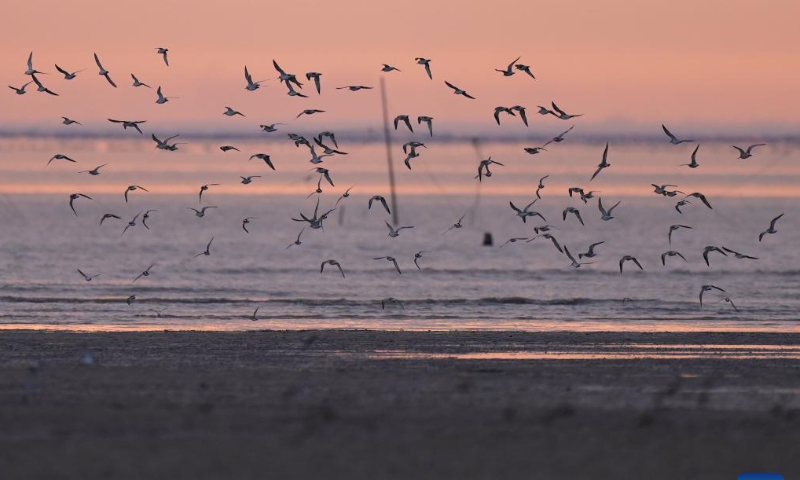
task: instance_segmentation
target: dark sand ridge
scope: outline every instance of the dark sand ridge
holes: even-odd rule
[[[317,331],[217,333],[182,332],[124,333],[85,333],[0,331],[0,478],[101,478],[150,479],[255,478],[440,479],[451,478],[736,479],[742,472],[767,471],[798,475],[800,468],[800,335],[744,333],[577,333]],[[511,353],[532,356],[536,360],[458,359],[459,354]],[[86,352],[94,355],[94,366],[80,363]],[[567,354],[590,354],[590,359],[564,359]]]

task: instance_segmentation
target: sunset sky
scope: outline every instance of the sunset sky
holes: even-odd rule
[[[663,122],[680,126],[682,131],[752,130],[791,133],[797,128],[800,33],[795,25],[800,9],[796,2],[688,1],[658,2],[604,1],[422,1],[380,2],[363,0],[321,1],[136,2],[11,0],[4,2],[0,33],[0,74],[7,85],[22,86],[27,55],[32,49],[36,67],[49,73],[40,78],[61,97],[54,98],[32,91],[20,98],[8,89],[0,98],[0,121],[4,130],[42,127],[64,115],[107,130],[106,117],[145,118],[163,125],[211,129],[232,127],[237,120],[220,115],[226,104],[249,115],[247,125],[290,121],[303,108],[322,108],[332,113],[327,119],[306,119],[307,125],[375,126],[380,120],[379,90],[352,92],[333,89],[350,83],[377,86],[381,74],[388,79],[392,113],[432,114],[442,127],[495,128],[491,114],[494,106],[521,104],[531,109],[554,100],[566,110],[587,115],[582,121],[589,128],[651,131]],[[273,58],[299,77],[310,70],[323,72],[323,96],[300,99],[287,97],[270,63]],[[506,79],[495,71],[520,55],[538,77],[535,81],[521,74]],[[131,88],[130,72],[153,86],[162,85],[166,94],[181,97],[165,105],[155,105],[155,91]],[[270,78],[263,89],[253,92],[244,91],[243,67],[246,63],[256,79]],[[99,76],[91,56],[96,51],[120,87],[114,90]],[[421,66],[414,64],[416,55],[433,59],[434,82],[427,79]],[[53,63],[72,70],[88,68],[70,83],[54,71]],[[472,93],[477,101],[457,97],[442,83],[446,79]],[[167,68],[154,51],[157,46],[169,47],[172,67]],[[380,74],[383,62],[399,67],[404,73]]]

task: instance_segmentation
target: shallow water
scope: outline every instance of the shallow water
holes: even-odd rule
[[[595,199],[585,204],[567,195],[567,186],[586,186],[603,147],[559,144],[551,155],[526,156],[518,145],[487,144],[480,150],[506,164],[480,185],[481,197],[475,197],[476,153],[469,144],[432,144],[409,173],[397,158],[400,224],[416,227],[390,239],[384,221],[392,218],[379,208],[367,209],[367,199],[374,194],[388,195],[383,145],[339,143],[352,154],[326,161],[337,187],[323,186],[320,209],[329,209],[348,186],[357,185],[325,223],[325,231],[305,229],[302,245],[285,250],[303,227],[290,217],[313,211],[315,198],[303,198],[316,187],[304,151],[289,144],[239,142],[243,154],[220,154],[213,142],[194,142],[173,155],[132,140],[77,141],[5,139],[0,154],[0,266],[0,328],[147,329],[349,328],[577,330],[745,330],[800,331],[800,255],[794,247],[800,238],[793,215],[800,172],[791,161],[793,146],[768,147],[756,162],[736,163],[725,145],[703,145],[704,165],[695,171],[677,167],[694,147],[626,145],[612,151],[612,167],[592,183],[609,205],[621,199],[614,221],[601,222]],[[557,229],[553,234],[575,254],[599,240],[597,263],[575,270],[547,239],[498,246],[511,237],[531,237],[536,220],[523,224],[507,203],[526,204],[532,199],[540,176],[551,175],[536,207]],[[654,195],[649,184],[658,182],[708,194],[713,211],[696,202],[680,215],[673,209],[676,199]],[[746,261],[714,254],[708,268],[700,255],[705,245],[722,245],[760,258]],[[740,312],[712,292],[701,309],[697,295],[704,283],[723,287]],[[203,204],[219,206],[200,219],[188,207],[197,207],[200,183],[223,183],[204,194]],[[121,236],[126,221],[145,209],[153,209],[147,230],[140,223]],[[278,172],[246,159],[250,152],[272,152]],[[786,212],[777,233],[758,243],[758,235],[775,215]],[[638,273],[630,262],[620,275],[618,261],[623,254],[636,255],[646,270]],[[44,163],[56,151],[71,154],[79,164]],[[567,205],[579,208],[587,226],[560,215]],[[670,248],[685,254],[688,264],[673,256],[663,268],[659,255]],[[77,217],[69,210],[68,193],[75,191],[94,197],[76,201]],[[74,172],[110,162],[102,176],[91,177]],[[127,184],[145,185],[151,192],[133,192],[127,205],[122,194]],[[348,278],[329,267],[320,275],[321,261],[338,259]],[[679,223],[695,228],[674,232],[672,248],[667,241],[668,225]],[[390,264],[372,257],[395,255],[403,273],[399,276]],[[237,183],[238,175],[260,175],[250,186]],[[103,213],[115,213],[124,218],[97,225]],[[213,238],[210,257],[192,258]],[[464,228],[442,233],[465,213]],[[494,234],[494,247],[481,246],[485,231]],[[394,296],[403,302],[381,308],[381,299]],[[76,270],[103,275],[86,283]],[[412,260],[418,250],[426,250],[418,271]],[[240,222],[247,216],[257,217],[244,233]],[[153,263],[152,275],[132,280]],[[135,293],[137,300],[129,307],[124,300]],[[258,322],[249,318],[258,306]]]

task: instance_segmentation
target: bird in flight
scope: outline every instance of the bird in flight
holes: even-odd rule
[[[204,251],[199,253],[194,256],[194,258],[196,258],[200,256],[210,256],[210,247],[214,240],[213,236],[210,241],[208,243]]]
[[[413,133],[413,129],[408,115],[400,115],[396,116],[393,122],[395,130],[397,130],[400,122],[403,122],[407,127],[409,131]]]
[[[393,66],[386,64],[382,64],[383,66],[381,69],[382,72],[387,73],[394,71],[402,72],[401,70]]]
[[[535,79],[535,77],[531,70],[531,67],[527,65],[521,64],[516,64],[515,67],[517,70],[525,72],[528,75],[532,78]]]
[[[697,154],[700,145],[698,144],[693,152],[692,151],[691,158],[691,162],[687,164],[682,164],[679,166],[688,166],[688,167],[693,169],[699,167],[699,163],[697,161]]]
[[[372,197],[371,197],[368,202],[368,210],[370,210],[374,201],[379,201],[387,212],[387,213],[391,214],[388,204],[386,200],[383,196],[377,195]]]
[[[149,85],[145,83],[140,81],[132,72],[131,75],[133,82],[132,86],[135,87],[144,87],[151,88]]]
[[[391,256],[383,256],[381,257],[375,257],[372,259],[377,260],[386,260],[393,263],[394,267],[398,274],[402,274],[402,273],[397,262],[395,258]]]
[[[104,167],[105,166],[109,163],[105,163],[90,170],[79,171],[78,173],[88,173],[89,175],[96,176],[100,174],[100,168]]]
[[[562,213],[563,221],[566,221],[566,216],[570,213],[574,214],[581,224],[582,226],[586,226],[585,225],[581,217],[580,212],[579,210],[573,207],[566,207],[568,208],[564,209]]]
[[[669,227],[668,238],[668,242],[670,246],[671,244],[671,240],[673,232],[680,229],[692,229],[693,227],[685,225],[672,225]]]
[[[55,63],[55,68],[62,74],[63,74],[65,79],[68,80],[72,80],[77,77],[77,74],[85,70],[85,69],[78,70],[73,72],[70,72],[60,67],[56,64]]]
[[[250,224],[252,219],[257,219],[257,217],[247,217],[242,220],[242,227],[245,232],[249,234],[250,233],[248,229],[247,230],[247,225]]]
[[[450,88],[454,90],[454,94],[463,96],[470,99],[474,99],[476,98],[472,96],[465,90],[463,90],[455,86],[447,81],[445,81],[445,84]]]
[[[178,97],[164,96],[162,93],[162,89],[160,85],[157,88],[157,99],[155,103],[158,104],[163,104],[167,103],[169,99],[180,98]]]
[[[59,96],[58,94],[46,88],[36,76],[37,75],[32,75],[31,77],[33,81],[37,86],[37,91],[39,92],[46,93],[53,96]]]
[[[117,86],[111,78],[110,76],[110,72],[105,69],[101,63],[100,59],[96,53],[94,53],[94,58],[97,65],[99,69],[99,75],[104,76],[105,78],[112,87],[117,88]]]
[[[150,218],[150,214],[151,212],[155,212],[159,211],[154,209],[150,209],[146,211],[145,211],[142,217],[142,223],[144,227],[148,230],[150,230],[150,229],[146,222]]]
[[[733,255],[737,259],[748,259],[757,260],[758,258],[753,256],[747,255],[733,250],[726,247],[722,246],[722,249],[727,252]]]
[[[770,221],[770,225],[768,229],[763,232],[760,233],[759,238],[759,242],[763,241],[764,236],[768,234],[773,234],[777,233],[777,231],[775,227],[778,220],[779,220],[784,216],[784,212]]]
[[[609,209],[605,210],[602,204],[602,199],[598,197],[598,207],[601,214],[601,220],[608,221],[614,218],[612,215],[613,210],[622,202],[620,200]]]
[[[109,218],[120,219],[122,218],[117,215],[113,214],[106,213],[108,214],[104,214],[101,219],[99,225],[102,226],[103,222]]]
[[[427,116],[417,116],[418,124],[420,124],[424,123],[428,126],[429,133],[432,138],[433,134],[432,131],[433,117]]]
[[[83,125],[81,122],[65,117],[62,116],[62,124],[67,125],[75,124],[79,125]]]
[[[723,256],[727,256],[727,253],[723,250],[716,246],[706,246],[703,252],[703,256],[704,260],[708,267],[710,267],[709,257],[708,257],[710,253],[715,252],[717,252],[723,255]]]
[[[244,114],[231,108],[231,107],[226,106],[225,108],[225,112],[223,112],[223,115],[225,115],[229,117],[233,117],[237,115],[241,116],[246,117]]]
[[[155,49],[157,54],[162,55],[163,60],[166,66],[169,66],[168,55],[168,48],[160,47],[156,47]]]
[[[444,235],[454,229],[459,229],[463,227],[462,222],[466,216],[468,214],[464,214],[459,218],[460,219],[444,232],[441,234]]]
[[[33,52],[31,51],[27,60],[27,68],[25,72],[24,71],[24,75],[32,76],[36,74],[44,74],[44,72],[39,71],[33,68]]]
[[[189,208],[189,209],[194,211],[197,218],[202,218],[205,216],[207,210],[210,209],[215,208],[219,208],[216,206],[205,206],[198,210],[194,208],[190,207]]]
[[[98,277],[102,275],[101,274],[91,275],[91,276],[84,273],[81,269],[77,269],[78,273],[83,277],[86,282],[89,282]]]
[[[386,305],[388,304],[392,304],[392,303],[396,304],[403,310],[405,310],[403,303],[399,300],[393,297],[387,297],[389,298],[382,299],[381,302],[381,309],[384,310]]]
[[[415,58],[417,64],[422,65],[423,65],[427,74],[430,80],[431,78],[432,81],[432,73],[430,65],[431,59],[427,59],[422,57],[419,57]]]
[[[19,88],[8,85],[10,89],[14,90],[17,95],[24,95],[26,92],[26,87],[32,83],[33,83],[33,81],[29,81]]]
[[[292,243],[287,246],[286,249],[288,249],[292,247],[293,246],[298,246],[302,244],[301,240],[301,236],[305,229],[305,227],[304,227],[297,236],[296,240]]]
[[[739,151],[740,156],[737,158],[744,160],[749,158],[753,156],[752,150],[757,147],[767,145],[764,143],[759,143],[748,146],[746,150],[743,149],[737,146],[733,145],[733,149],[734,148]]]
[[[75,215],[76,216],[78,216],[77,212],[74,207],[74,202],[79,198],[85,198],[91,200],[92,200],[92,198],[86,195],[79,193],[74,193],[70,195],[70,197],[69,204],[71,209]]]
[[[504,69],[495,69],[495,71],[502,73],[503,76],[508,77],[512,76],[516,73],[514,68],[516,63],[522,57],[518,57],[513,61]]]
[[[245,64],[244,70],[244,74],[247,84],[244,88],[249,91],[254,91],[260,88],[261,84],[267,80],[253,81],[252,76],[249,72],[247,67]]]
[[[675,256],[679,257],[685,261],[683,262],[687,262],[686,258],[680,253],[679,252],[670,250],[671,251],[664,252],[661,256],[662,266],[666,266],[666,257],[671,257]]]
[[[249,160],[256,158],[264,161],[266,165],[268,165],[272,170],[276,170],[271,160],[271,159],[270,155],[262,153],[258,153],[250,156]]]
[[[712,209],[711,205],[707,199],[702,193],[696,192],[694,193],[689,194],[684,198],[692,197],[700,199],[702,203],[710,209]]]
[[[424,253],[429,253],[424,251],[423,251],[419,251],[415,253],[414,258],[414,263],[418,270],[421,270],[421,268],[418,263],[418,260],[422,258]]]
[[[138,190],[142,190],[146,192],[150,192],[147,189],[138,185],[129,185],[126,189],[124,193],[124,197],[127,204],[128,202],[128,193],[131,192]]]
[[[551,114],[562,120],[569,120],[573,118],[583,116],[583,114],[568,114],[562,110],[553,102],[551,102],[552,108],[553,106],[553,111],[547,111]],[[541,114],[543,107],[539,107],[540,109],[539,113]]]
[[[143,133],[139,126],[141,124],[146,123],[146,121],[140,121],[118,120],[109,118],[108,121],[112,123],[122,124],[123,130],[127,130],[128,128],[132,128],[136,130],[141,134]]]
[[[135,282],[142,277],[149,277],[151,273],[150,271],[155,265],[156,264],[151,264],[146,270],[141,273],[136,277],[135,278],[132,283]]]
[[[579,259],[584,258],[593,258],[598,254],[594,251],[595,247],[596,247],[600,245],[606,243],[603,241],[599,242],[593,243],[589,246],[587,253],[579,253],[578,256]]]
[[[540,217],[542,220],[546,222],[546,220],[540,212],[530,210],[530,207],[534,205],[538,199],[533,199],[535,200],[531,202],[522,209],[519,209],[513,202],[509,201],[510,208],[516,212],[516,216],[520,217],[525,224],[527,217],[536,216]]]
[[[564,253],[568,258],[571,262],[571,267],[576,268],[576,269],[581,267],[582,265],[586,265],[596,263],[594,262],[580,262],[575,259],[572,255],[568,249],[567,245],[563,245]]]
[[[662,128],[665,134],[669,137],[670,141],[670,143],[674,145],[678,145],[684,143],[696,142],[694,141],[696,140],[688,139],[679,139],[674,135],[670,132],[664,124],[662,124]]]
[[[620,273],[623,273],[623,266],[625,262],[630,261],[632,262],[640,268],[640,270],[643,270],[643,268],[639,262],[634,256],[626,255],[620,259],[619,264]]]
[[[305,74],[308,81],[314,80],[316,90],[318,94],[321,94],[321,75],[323,74],[316,72],[309,72]]]
[[[591,177],[590,181],[594,179],[602,170],[611,166],[607,161],[609,145],[607,141],[603,154],[601,162],[598,166],[597,170],[595,172]]]
[[[389,230],[388,236],[392,238],[399,236],[401,230],[404,229],[411,229],[415,227],[413,226],[403,226],[395,228],[395,227],[390,224],[386,221],[385,222],[385,223]]]
[[[705,292],[709,292],[715,290],[725,293],[725,290],[719,287],[712,285],[703,285],[699,294],[699,298],[701,307],[703,306],[703,296]]]
[[[320,273],[323,273],[325,265],[329,265],[337,267],[339,271],[343,278],[346,278],[342,268],[339,262],[335,260],[331,259],[330,259],[321,263]]]
[[[262,177],[258,175],[255,175],[251,176],[241,176],[241,183],[246,185],[252,183],[252,179],[255,178],[260,178]]]
[[[202,196],[204,192],[208,191],[211,186],[217,186],[221,185],[217,183],[212,183],[210,184],[205,184],[200,187],[199,194],[199,203],[202,203]]]
[[[493,160],[490,155],[489,159],[481,160],[479,164],[478,173],[474,178],[478,179],[480,183],[483,176],[490,177],[492,176],[492,172],[490,170],[490,165],[495,164],[501,166],[505,166],[504,164]]]

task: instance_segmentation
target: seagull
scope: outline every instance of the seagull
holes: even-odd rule
[[[136,299],[136,295],[130,295],[130,296],[125,299],[127,300],[125,300],[128,306],[132,305],[135,301]]]
[[[694,197],[700,199],[702,203],[710,209],[712,209],[712,207],[706,198],[702,193],[696,192],[691,194],[690,194],[683,198]]]
[[[156,148],[164,150],[172,150],[173,145],[170,145],[168,142],[173,139],[178,137],[180,135],[174,135],[165,139],[166,140],[161,140],[153,134],[151,134],[151,138],[157,143]]]
[[[577,218],[580,221],[581,225],[585,225],[581,217],[579,210],[573,207],[568,207],[562,212],[563,220],[566,221],[567,213],[573,213]]]
[[[551,241],[555,247],[560,253],[564,253],[563,249],[557,240],[553,235],[548,233],[543,233],[545,234],[538,234],[534,237],[526,241],[526,243],[529,243],[533,241],[538,238],[543,238],[551,240]]]
[[[704,292],[707,292],[715,290],[722,292],[725,292],[725,290],[719,287],[712,285],[703,285],[699,294],[699,298],[701,307],[703,306],[703,296]]]
[[[70,72],[66,70],[63,69],[56,64],[55,63],[55,68],[62,74],[63,74],[65,79],[68,80],[72,80],[76,78],[77,74],[85,70],[86,69],[77,70],[79,71]]]
[[[620,259],[619,264],[620,273],[623,273],[623,264],[627,261],[631,261],[635,263],[640,269],[641,270],[643,270],[643,268],[639,262],[635,257],[629,255],[625,255]]]
[[[199,203],[202,203],[202,197],[203,193],[209,190],[210,186],[217,186],[221,185],[217,183],[213,183],[211,184],[205,184],[200,187],[199,194]]]
[[[324,110],[314,109],[305,109],[298,114],[296,118],[300,118],[301,116],[305,115],[309,116],[318,113],[322,113],[326,112]]]
[[[547,115],[551,114],[557,116],[553,111],[543,106],[538,106],[539,109],[538,112],[541,115]]]
[[[679,252],[670,250],[670,251],[665,252],[661,255],[662,265],[665,266],[666,264],[666,257],[678,256],[679,257],[685,261],[683,262],[687,262],[686,258],[680,253]]]
[[[514,237],[516,238],[511,238],[497,248],[502,248],[508,244],[511,243],[515,243],[519,241],[526,241],[530,239],[527,237]]]
[[[348,86],[338,87],[335,89],[344,90],[342,89],[347,89],[353,92],[356,92],[362,90],[366,90],[373,89],[373,87],[366,86],[362,85],[352,85]]]
[[[27,69],[24,73],[24,75],[27,75],[32,76],[35,74],[43,74],[45,73],[34,69],[33,66],[33,62],[32,58],[33,52],[30,52],[27,62]]]
[[[409,131],[413,133],[413,129],[410,122],[409,117],[408,115],[399,115],[395,117],[394,122],[393,121],[395,130],[397,130],[400,122],[404,122],[407,127]]]
[[[511,107],[511,110],[516,112],[520,114],[520,117],[527,128],[528,124],[528,121],[526,112],[526,108],[519,105],[514,105],[516,106]]]
[[[213,242],[214,238],[213,236],[210,241],[208,243],[204,251],[195,255],[194,258],[196,258],[203,255],[206,256],[210,256],[210,247]]]
[[[14,90],[17,95],[24,95],[26,92],[26,87],[32,83],[34,82],[30,81],[26,83],[22,86],[23,87],[17,88],[9,85],[10,89]]]
[[[101,226],[106,219],[111,218],[120,219],[122,218],[114,214],[110,214],[106,213],[108,214],[104,214],[99,224]]]
[[[415,59],[417,64],[422,65],[423,65],[430,80],[431,79],[432,81],[432,74],[430,65],[431,59],[421,58],[423,57],[418,57],[416,58]]]
[[[77,163],[76,161],[65,155],[61,154],[55,154],[47,163],[48,166],[53,160],[65,160],[73,163]]]
[[[140,189],[146,192],[150,192],[147,189],[138,185],[129,185],[126,189],[124,193],[124,195],[126,203],[128,203],[128,193]]]
[[[411,166],[410,162],[411,160],[420,156],[416,151],[411,151],[404,160],[404,164],[406,165],[409,170],[411,170]]]
[[[386,305],[387,304],[394,303],[398,304],[401,308],[403,310],[405,310],[403,303],[399,300],[393,297],[387,297],[389,298],[382,299],[381,302],[381,309],[384,310]]]
[[[313,146],[309,143],[307,139],[301,135],[299,135],[292,133],[288,133],[287,136],[294,141],[295,145],[298,149],[300,145],[304,145],[311,149]]]
[[[508,77],[512,76],[516,73],[514,69],[516,62],[522,57],[517,57],[514,61],[509,64],[505,69],[495,69],[495,71],[502,73],[503,76]]]
[[[307,80],[311,81],[313,79],[318,94],[321,94],[321,85],[320,78],[322,74],[317,72],[307,72],[306,75]]]
[[[470,99],[474,99],[476,98],[467,93],[467,91],[461,89],[446,81],[445,80],[445,84],[450,88],[454,90],[454,94],[463,96]]]
[[[696,157],[700,145],[698,144],[695,149],[691,155],[691,163],[686,164],[682,164],[679,166],[688,166],[688,167],[693,169],[699,167],[699,164]]]
[[[531,78],[535,79],[534,75],[531,71],[530,66],[521,64],[516,64],[515,66],[517,70],[523,71],[524,72],[530,76]]]
[[[329,138],[336,148],[338,148],[338,143],[333,132],[327,131],[326,131],[319,133],[316,138],[321,142],[322,142],[323,137],[325,137]]]
[[[166,66],[169,66],[168,59],[168,49],[163,47],[156,47],[157,53],[158,54],[162,55],[163,59],[164,62]]]
[[[568,120],[577,117],[583,116],[583,114],[568,114],[561,110],[554,102],[550,102],[554,110],[554,111],[549,112],[558,118],[562,120]],[[539,113],[543,113],[541,111],[542,106]]]
[[[277,125],[283,125],[283,123],[277,123],[273,124],[264,124],[260,125],[261,130],[267,133],[271,133],[277,131]]]
[[[371,208],[373,201],[379,201],[387,212],[387,213],[391,214],[391,212],[387,203],[386,199],[382,196],[377,195],[372,197],[371,197],[368,202],[368,209],[372,209]]]
[[[225,145],[219,147],[221,151],[226,153],[226,152],[234,150],[238,152],[240,152],[240,151],[237,147],[229,145]]]
[[[335,154],[340,155],[347,155],[348,153],[331,148],[327,146],[321,142],[321,139],[317,138],[312,139],[314,140],[315,144],[322,148],[324,150],[323,153],[325,155],[331,155]]]
[[[686,139],[679,139],[674,135],[670,132],[664,124],[662,124],[662,128],[664,132],[670,139],[670,143],[674,145],[678,145],[682,143],[694,142],[696,140]]]
[[[546,220],[541,213],[534,211],[528,209],[535,204],[538,199],[535,199],[527,205],[522,209],[520,209],[513,204],[513,202],[509,201],[510,207],[516,212],[516,216],[520,217],[525,224],[526,222],[526,218],[530,216],[537,216],[546,222]]]
[[[594,179],[602,170],[611,166],[607,161],[608,151],[609,145],[607,141],[603,154],[601,163],[598,166],[598,168],[592,176],[590,180],[590,181]]]
[[[134,279],[132,283],[137,281],[139,278],[144,277],[149,277],[151,273],[149,270],[153,268],[155,264],[151,264],[146,270],[141,273]]]
[[[541,232],[547,232],[551,230],[552,229],[559,230],[558,228],[552,225],[548,224],[545,225],[536,227],[534,227],[535,234],[539,234]]]
[[[62,124],[67,125],[75,124],[82,125],[84,125],[82,123],[72,119],[65,117],[62,116]]]
[[[668,237],[669,245],[671,245],[671,237],[673,232],[682,228],[687,229],[691,229],[694,227],[683,225],[671,225],[669,228]]]
[[[242,227],[245,232],[249,234],[249,230],[246,227],[250,222],[252,219],[257,219],[257,217],[247,217],[242,220]]]
[[[478,173],[474,178],[478,179],[480,183],[484,174],[487,178],[492,176],[492,173],[489,168],[490,164],[495,164],[501,166],[505,166],[502,163],[492,160],[491,156],[487,159],[481,160],[479,164]],[[485,173],[483,172],[485,168]]]
[[[321,175],[321,179],[323,176],[328,182],[331,186],[335,186],[330,175],[330,171],[329,170],[325,168],[318,167],[316,168],[311,169],[314,170]]]
[[[466,214],[465,214],[461,216],[459,220],[455,223],[448,229],[444,232],[441,234],[443,235],[454,229],[458,229],[462,228],[462,223],[461,223],[466,216]]]
[[[582,188],[578,187],[570,187],[568,191],[570,198],[572,198],[574,193],[580,194],[580,198],[585,204],[588,203],[588,199],[594,198],[594,193],[599,193],[601,192],[592,190],[586,193]]]
[[[733,145],[733,147],[740,152],[740,156],[737,158],[743,160],[749,158],[753,156],[752,151],[755,147],[764,146],[767,144],[761,143],[748,146],[746,150],[744,150],[737,146]]]
[[[287,246],[286,249],[288,249],[296,245],[301,245],[301,236],[305,229],[305,227],[304,227],[297,236],[296,240],[292,243]]]
[[[271,160],[271,159],[270,155],[262,153],[258,153],[250,156],[249,160],[255,159],[254,158],[262,160],[273,170],[276,170]]]
[[[299,82],[294,74],[287,73],[279,66],[275,60],[273,60],[273,64],[274,68],[278,71],[279,75],[279,80],[287,85],[292,90],[291,83],[294,83],[298,87],[302,89],[302,83]]]
[[[189,209],[194,211],[196,216],[196,217],[201,218],[205,216],[206,212],[206,210],[213,208],[219,208],[216,206],[204,206],[199,210],[189,207]]]
[[[751,259],[756,260],[759,258],[752,256],[746,255],[736,251],[730,249],[726,247],[722,246],[723,250],[734,255],[736,259]]]
[[[168,97],[163,95],[162,93],[161,86],[157,87],[157,95],[158,97],[155,103],[158,104],[162,104],[166,103],[171,99],[176,98],[180,98],[178,97]]]
[[[671,192],[667,191],[667,187],[677,187],[677,185],[665,184],[659,185],[655,184],[651,184],[654,188],[654,193],[659,194],[663,196],[668,196]]]
[[[251,176],[241,176],[241,183],[246,185],[252,183],[252,179],[255,178],[260,178],[262,177],[258,175],[255,175]]]
[[[93,279],[98,277],[102,275],[100,274],[98,274],[89,276],[79,269],[77,269],[78,273],[80,273],[86,282],[90,282]]]
[[[395,67],[391,66],[387,64],[382,64],[383,66],[381,69],[382,72],[388,73],[394,71],[402,72],[401,71],[401,70]]]
[[[43,85],[34,74],[31,77],[33,81],[37,86],[37,91],[40,92],[47,93],[53,96],[59,96],[58,94],[50,90]]]
[[[565,254],[569,259],[571,262],[571,266],[576,269],[581,267],[582,265],[586,265],[596,263],[594,262],[580,262],[575,260],[575,259],[569,251],[567,246],[565,244],[563,248]]]
[[[429,133],[432,138],[432,129],[433,117],[427,116],[417,116],[418,124],[426,123],[429,130]]]
[[[421,270],[421,268],[418,264],[418,260],[422,258],[424,253],[429,253],[425,251],[419,251],[415,253],[414,258],[414,263],[418,270]]]
[[[782,218],[784,216],[784,212],[770,221],[770,225],[768,229],[761,233],[760,232],[759,238],[759,242],[761,242],[764,236],[768,234],[773,234],[777,233],[775,226],[778,220]]]
[[[375,257],[372,259],[377,260],[386,260],[392,262],[396,271],[400,274],[402,273],[395,258],[390,256],[384,256],[382,257]]]
[[[403,145],[403,152],[409,154],[409,149],[411,154],[416,154],[416,149],[420,147],[427,148],[427,147],[424,143],[415,141],[410,141],[404,144]]]
[[[725,296],[721,301],[725,301],[726,303],[730,303],[731,305],[737,313],[739,311],[737,307],[736,307],[734,303],[729,297]]]
[[[691,204],[691,202],[687,200],[684,199],[676,203],[675,208],[678,213],[682,214],[682,211],[679,209],[682,207],[688,204]]]
[[[74,207],[74,201],[80,197],[86,198],[87,199],[92,200],[92,198],[86,195],[79,193],[74,193],[70,195],[70,202],[69,200],[70,207],[76,216],[79,216],[78,215]]]
[[[141,82],[132,72],[131,75],[133,82],[132,86],[135,87],[144,87],[151,88],[148,84]]]
[[[350,196],[350,190],[355,186],[351,186],[338,198],[336,203],[335,206],[336,207],[341,200]]]
[[[727,257],[727,253],[718,247],[714,246],[706,246],[704,249],[703,253],[703,257],[707,266],[711,267],[710,266],[708,255],[712,252],[717,252]]]
[[[247,117],[245,115],[240,112],[235,110],[230,107],[226,106],[225,108],[225,112],[223,112],[223,116],[224,115],[231,117],[238,115],[245,117]]]
[[[244,75],[247,82],[245,89],[249,91],[254,91],[261,87],[259,85],[267,80],[262,80],[255,82],[252,79],[252,77],[248,70],[247,66],[245,64],[244,71]]]
[[[547,151],[547,149],[542,146],[543,147],[526,147],[522,149],[527,153],[532,155],[540,153],[540,151]]]
[[[143,212],[141,212],[137,214],[128,222],[121,235],[122,237],[127,230],[128,229],[135,226],[138,218],[141,214]]]
[[[606,211],[602,205],[602,199],[598,197],[598,207],[602,215],[601,220],[608,221],[614,218],[612,215],[613,210],[622,202],[618,201],[616,204]]]
[[[336,266],[339,270],[343,278],[346,278],[342,268],[339,262],[335,260],[331,259],[325,261],[321,263],[320,273],[323,273],[325,265],[329,265]]]
[[[512,109],[508,107],[498,106],[499,107],[495,107],[494,113],[494,117],[496,121],[497,125],[500,125],[500,116],[499,118],[500,113],[506,113],[512,116],[516,116],[516,115]]]
[[[142,217],[142,223],[144,227],[148,230],[150,230],[150,229],[146,222],[150,217],[150,212],[156,212],[159,210],[151,209],[145,212]]]
[[[540,190],[541,190],[545,188],[544,181],[546,179],[550,176],[549,175],[545,175],[545,176],[540,178],[537,188],[536,193],[537,198],[541,200],[540,192],[539,194]]]
[[[287,95],[293,97],[295,96],[303,98],[308,98],[308,96],[300,92],[296,91],[292,85],[293,84],[287,83],[287,90],[288,88]]]
[[[114,83],[109,74],[110,72],[105,69],[102,65],[98,56],[95,52],[94,54],[94,58],[96,63],[99,68],[99,72],[98,74],[105,77],[109,84],[115,88],[118,86]]]
[[[96,176],[100,174],[99,170],[103,167],[109,164],[107,163],[101,165],[94,168],[95,169],[89,170],[80,171],[77,173],[88,173],[89,175]]]
[[[597,255],[595,251],[594,252],[594,248],[600,245],[606,243],[603,241],[599,242],[593,243],[589,246],[587,253],[579,253],[578,256],[579,259],[586,257],[587,258],[593,258]]]
[[[324,229],[323,222],[331,212],[335,211],[335,208],[331,209],[319,216],[318,217],[319,202],[319,198],[318,196],[313,216],[310,218],[306,217],[301,211],[300,215],[301,219],[292,218],[293,221],[302,222],[307,222],[310,228],[315,229]]]
[[[398,237],[402,229],[410,229],[415,227],[413,226],[403,226],[395,228],[392,225],[385,221],[385,223],[389,230],[388,236],[392,238]]]
[[[312,156],[312,157],[309,161],[310,163],[315,164],[323,163],[322,157],[323,158],[333,156],[333,154],[325,154],[319,155],[317,154],[314,145],[310,146],[310,152]]]
[[[257,316],[258,311],[260,307],[257,307],[250,318],[253,321],[257,321],[259,320]]]
[[[571,131],[574,127],[574,125],[568,129],[557,136],[546,142],[544,146],[546,146],[551,143],[559,143],[564,141],[565,140],[564,136]]]
[[[139,121],[117,120],[109,118],[108,121],[114,123],[122,124],[123,129],[127,131],[127,128],[133,128],[141,134],[143,134],[142,130],[140,129],[139,124],[146,123],[146,121]]]

